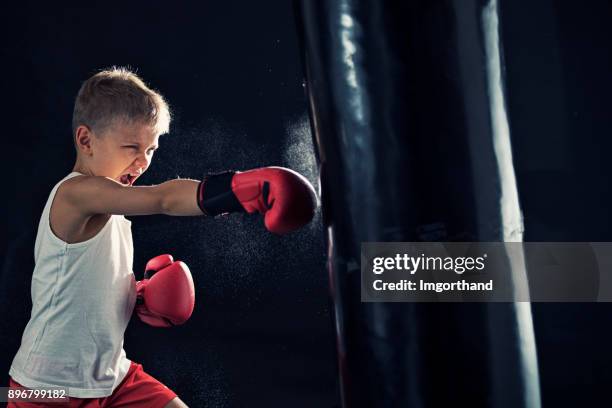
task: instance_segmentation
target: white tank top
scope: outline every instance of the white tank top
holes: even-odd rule
[[[69,388],[67,395],[80,398],[98,398],[110,395],[127,373],[130,363],[123,348],[123,336],[134,307],[136,296],[133,268],[133,245],[131,231],[131,222],[121,215],[112,215],[102,229],[93,237],[83,242],[68,244],[52,233],[49,220],[50,208],[59,185],[64,181],[82,173],[72,172],[53,187],[40,220],[34,249],[35,265],[32,278],[31,293],[33,306],[30,319],[24,331],[20,347],[12,363],[9,373],[14,380],[28,388],[60,386]]]

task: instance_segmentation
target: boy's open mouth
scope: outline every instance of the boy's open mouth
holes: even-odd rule
[[[119,180],[121,184],[126,185],[127,187],[127,185],[131,186],[137,177],[130,174],[125,174],[121,176],[120,176]]]

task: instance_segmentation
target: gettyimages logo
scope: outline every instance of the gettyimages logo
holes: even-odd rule
[[[471,271],[475,270],[482,271],[485,267],[485,261],[487,254],[477,257],[455,257],[425,256],[425,254],[416,257],[405,254],[396,254],[395,257],[377,257],[373,258],[373,265],[372,272],[375,274],[381,274],[387,270],[404,270],[412,274],[416,274],[419,270],[426,271],[443,270],[448,271],[452,271],[458,274],[462,274],[467,271]]]
[[[361,258],[362,291],[361,297],[364,302],[406,302],[475,301],[479,302],[548,301],[562,302],[573,301],[612,301],[612,243],[513,243],[495,242],[485,243],[395,242],[391,243],[363,243]]]

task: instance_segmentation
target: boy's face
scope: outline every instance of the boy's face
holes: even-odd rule
[[[158,141],[159,137],[150,126],[139,124],[126,124],[116,123],[101,135],[93,138],[92,143],[92,166],[95,170],[97,175],[110,177],[124,185],[133,185],[136,179],[146,171],[152,160],[154,152],[158,147]]]

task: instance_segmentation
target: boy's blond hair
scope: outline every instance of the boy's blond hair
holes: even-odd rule
[[[72,124],[73,139],[77,128],[81,125],[88,126],[96,135],[101,135],[116,123],[129,124],[137,123],[151,126],[158,136],[168,132],[171,116],[169,106],[161,95],[148,87],[136,74],[123,67],[113,67],[97,73],[84,82],[77,95],[74,108]]]

